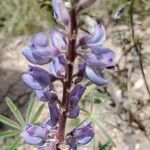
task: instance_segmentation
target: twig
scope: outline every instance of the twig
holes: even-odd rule
[[[149,96],[150,98],[150,91],[146,78],[144,71],[142,57],[141,48],[138,47],[140,46],[138,46],[140,42],[138,41],[136,41],[135,36],[134,24],[133,17],[133,8],[134,0],[132,0],[130,7],[130,19],[131,31],[131,35],[134,46],[136,52],[139,57],[139,63],[141,71],[145,85],[146,88]]]

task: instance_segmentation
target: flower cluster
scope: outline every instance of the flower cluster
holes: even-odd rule
[[[92,123],[89,123],[83,127],[79,127],[74,129],[64,137],[59,137],[59,134],[63,136],[63,133],[60,133],[62,128],[65,128],[65,118],[69,118],[73,119],[78,117],[80,112],[79,102],[85,91],[86,87],[82,85],[82,83],[73,84],[72,82],[74,77],[78,78],[80,77],[91,80],[95,84],[99,86],[107,85],[108,81],[103,77],[102,70],[106,68],[110,68],[114,67],[114,61],[115,55],[113,51],[109,49],[102,46],[106,38],[106,32],[103,24],[97,24],[95,31],[91,33],[89,32],[79,39],[77,39],[77,32],[79,27],[76,19],[82,11],[90,5],[96,0],[79,0],[78,2],[74,2],[70,8],[66,8],[64,0],[52,0],[52,4],[56,20],[64,27],[64,31],[60,29],[53,28],[50,33],[50,36],[43,33],[39,33],[33,36],[30,40],[28,47],[23,50],[23,54],[27,60],[31,63],[36,65],[36,66],[30,64],[28,72],[22,75],[23,82],[33,90],[39,100],[48,104],[50,113],[50,117],[47,123],[40,125],[36,125],[28,124],[22,134],[21,134],[23,138],[27,143],[35,145],[42,145],[48,141],[50,137],[49,134],[55,130],[53,138],[56,138],[58,145],[64,142],[69,145],[71,150],[76,150],[78,144],[86,144],[90,142],[94,136],[94,132],[93,128]],[[62,100],[59,100],[57,90],[53,83],[58,80],[62,82],[63,86],[63,96]],[[76,73],[73,72],[74,61],[79,56],[82,60]],[[48,71],[40,67],[37,67],[37,65],[44,65],[48,64],[49,68]],[[64,141],[59,140],[63,139]],[[80,51],[82,48],[82,52]]]

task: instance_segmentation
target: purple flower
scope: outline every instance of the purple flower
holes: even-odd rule
[[[94,33],[90,35],[91,34],[88,34],[81,38],[79,42],[82,47],[88,47],[95,50],[99,49],[102,45],[106,38],[106,32],[104,26],[100,23],[96,28]]]
[[[77,85],[71,90],[70,95],[70,103],[71,107],[73,107],[77,106],[78,103],[84,93],[86,89],[87,88],[83,86],[79,84]]]
[[[57,21],[65,26],[69,27],[70,25],[70,16],[68,11],[66,7],[65,8],[65,4],[64,0],[52,0],[52,4],[54,12],[54,14],[56,18]]]
[[[56,102],[58,99],[56,92],[52,90],[48,89],[44,89],[42,90],[38,90],[34,91],[36,92],[36,95],[40,101],[45,102],[49,102],[51,104],[57,103]]]
[[[93,128],[92,123],[89,123],[83,127],[77,128],[76,128],[71,132],[70,136],[66,139],[66,143],[69,145],[70,145],[70,149],[75,150],[77,149],[77,144],[79,144],[84,145],[89,143],[93,138],[95,133],[94,132]]]
[[[31,39],[31,44],[35,45],[33,46],[43,47],[47,47],[48,45],[48,39],[46,35],[43,33],[42,32],[35,34]]]
[[[83,77],[85,73],[86,65],[87,65],[84,61],[84,63],[78,65],[78,70],[76,74],[74,75],[81,77]]]
[[[95,69],[94,71],[93,68],[92,68],[88,66],[87,65],[85,73],[88,78],[95,84],[99,86],[102,86],[108,83],[108,81],[102,77],[101,73],[97,72],[99,71]]]
[[[62,55],[61,55],[56,58],[51,62],[49,67],[50,69],[51,74],[52,74],[57,77],[61,77],[65,75],[65,71],[66,61],[65,57]]]
[[[22,79],[24,83],[25,83],[31,88],[35,90],[41,90],[45,88],[52,83],[53,80],[54,82],[54,77],[52,77],[52,75],[43,69],[38,67],[33,66],[29,66],[29,71],[26,73],[22,75]]]
[[[103,78],[101,69],[99,68],[102,66],[97,66],[97,69],[96,66],[88,65],[87,62],[85,63],[79,67],[79,69],[77,73],[76,75],[75,73],[76,76],[88,78],[90,80],[95,84],[99,86],[103,86],[107,84],[108,82],[107,80]],[[89,61],[92,62],[93,65],[94,60],[91,60]]]
[[[56,126],[59,120],[60,112],[59,107],[58,109],[57,105],[53,105],[49,104],[50,117],[51,123],[52,126]]]
[[[69,118],[73,119],[78,117],[80,112],[80,109],[78,105],[75,107],[70,107],[70,112],[69,110],[68,118]]]
[[[92,53],[87,54],[83,56],[87,64],[87,65],[85,69],[85,73],[86,77],[87,77],[97,85],[103,86],[103,85],[107,84],[107,80],[105,80],[102,76],[101,70],[105,68],[111,68],[115,66],[115,61],[114,63],[115,56],[114,52],[111,50],[107,48],[100,48],[96,50],[92,50]]]
[[[70,95],[70,110],[68,116],[68,118],[73,118],[71,119],[76,118],[78,117],[80,112],[80,107],[79,109],[78,103],[84,93],[86,89],[85,87],[79,84],[77,85],[71,90]]]
[[[48,39],[45,35],[44,33],[39,33],[35,35],[31,38],[29,46],[22,51],[24,52],[22,52],[24,56],[25,56],[27,60],[34,64],[37,64],[42,65],[50,62],[53,57],[57,56],[59,52],[57,48],[56,47],[50,48],[49,45]]]
[[[54,126],[52,121],[50,120],[52,119],[49,119],[45,122],[44,122],[42,126],[44,127],[52,133],[53,131],[54,133],[57,128],[57,126]]]
[[[49,133],[49,131],[45,128],[41,126],[29,124],[26,126],[26,128],[21,134],[22,137],[26,143],[33,145],[42,145],[44,144],[47,137]]]
[[[78,128],[74,129],[73,134],[74,138],[75,137],[78,144],[82,144],[83,145],[89,143],[93,138],[95,133],[94,132],[93,127],[91,122],[89,123],[83,127]]]
[[[67,145],[71,146],[70,147],[69,150],[77,150],[77,143],[75,138],[71,136],[69,136],[66,140]]]
[[[68,45],[68,43],[65,36],[63,32],[60,31],[55,28],[54,27],[51,31],[50,38],[50,43],[52,48],[58,48],[60,52],[66,52],[68,48],[67,43]]]
[[[93,66],[97,68],[103,69],[104,68],[114,67],[115,63],[114,61],[115,57],[115,53],[111,50],[107,48],[100,48],[96,50],[92,50],[92,53],[85,54],[83,57],[89,66]]]
[[[80,43],[79,45],[83,48],[90,48],[91,52],[86,53],[88,54],[80,54],[80,55],[84,60],[86,62],[82,63],[84,64],[82,68],[80,67],[79,73],[77,75],[80,73],[81,74],[82,74],[89,79],[94,83],[97,85],[102,86],[106,84],[107,84],[108,81],[103,78],[102,73],[102,69],[106,68],[110,68],[114,67],[115,63],[114,62],[115,57],[115,53],[111,50],[107,48],[103,48],[102,45],[106,38],[106,34],[104,26],[100,23],[96,28],[94,33],[90,35],[90,34],[87,35],[81,38],[79,42]]]

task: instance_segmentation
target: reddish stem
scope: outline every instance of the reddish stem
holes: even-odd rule
[[[57,147],[62,143],[64,142],[65,134],[65,129],[66,125],[67,117],[69,110],[70,101],[69,98],[69,92],[71,88],[72,84],[73,72],[74,62],[76,55],[76,42],[77,30],[76,13],[74,8],[73,7],[70,11],[70,21],[71,21],[69,37],[69,44],[68,51],[66,55],[67,62],[65,79],[63,82],[63,97],[61,107],[61,115],[59,121],[59,126],[57,134],[58,143]],[[58,150],[59,148],[56,149]]]

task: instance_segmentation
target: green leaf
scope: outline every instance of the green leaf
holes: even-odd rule
[[[104,112],[99,115],[104,116],[115,114],[118,113],[119,109],[119,103],[117,103],[115,107],[111,110],[106,112]]]
[[[109,140],[108,142],[104,144],[99,146],[99,150],[105,150],[110,146],[111,142]]]
[[[31,120],[33,113],[32,115],[35,105],[35,98],[33,99],[31,99],[28,106],[26,114],[26,123],[29,123]]]
[[[80,110],[84,112],[87,116],[90,116],[91,114],[89,111],[83,108],[80,108]]]
[[[103,127],[100,120],[96,119],[93,120],[93,121],[98,124],[98,125],[103,133],[113,145],[114,146],[116,146],[115,142],[113,140],[106,131]]]
[[[101,122],[113,128],[115,128],[122,132],[123,132],[120,128],[107,121],[105,121],[105,120],[101,118]]]
[[[93,144],[93,150],[96,150],[96,140],[94,135]]]
[[[79,127],[89,119],[89,117],[86,118],[79,123],[76,127]]]
[[[44,104],[43,103],[35,113],[31,121],[33,124],[36,123],[36,122],[41,114],[44,108]]]
[[[20,131],[16,130],[7,130],[9,131],[4,131],[0,132],[0,138],[5,138],[9,137],[14,136],[20,133]]]
[[[4,123],[4,124],[16,129],[21,129],[21,126],[17,123],[10,119],[4,116],[0,115],[0,122]]]
[[[17,120],[23,128],[25,126],[25,122],[20,112],[12,101],[11,99],[7,98],[6,99],[6,103],[7,105],[10,109],[12,113],[13,113]]]
[[[20,145],[21,147],[22,143],[20,139],[20,137],[18,138],[9,146],[8,145],[8,150],[16,150]]]

